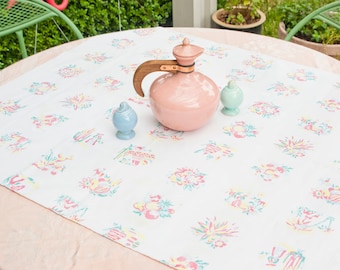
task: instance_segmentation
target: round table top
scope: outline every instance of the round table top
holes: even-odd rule
[[[150,270],[157,269],[162,270],[171,269],[169,266],[180,268],[185,257],[176,257],[177,267],[174,261],[167,261],[168,266],[137,252],[125,247],[122,245],[107,239],[94,232],[96,228],[90,224],[77,224],[54,213],[49,209],[42,207],[34,202],[19,195],[0,185],[0,214],[2,222],[0,224],[0,239],[3,239],[0,244],[0,268],[9,269],[22,269],[23,265],[28,265],[30,269],[117,269],[128,270],[137,269],[141,270],[146,269]],[[334,74],[340,74],[340,65],[338,61],[320,53],[288,42],[272,38],[247,33],[216,29],[186,28],[171,28],[169,31],[175,30],[175,33],[199,38],[208,48],[210,41],[212,46],[220,45],[222,50],[211,50],[215,63],[221,63],[220,53],[222,53],[222,58],[226,56],[225,52],[233,51],[237,51],[238,48],[246,50],[246,54],[253,55],[258,53],[264,56],[265,59],[257,59],[251,58],[255,61],[245,63],[243,67],[250,69],[254,67],[255,73],[260,73],[271,65],[271,63],[276,63],[276,70],[280,70],[280,66],[286,71],[289,69],[286,67],[291,65],[295,68],[298,63],[305,72],[293,72],[288,75],[294,85],[280,88],[280,80],[266,90],[261,92],[261,98],[266,99],[269,95],[271,99],[267,102],[256,102],[256,97],[247,90],[246,95],[250,99],[245,101],[249,109],[243,108],[244,115],[239,116],[244,118],[236,119],[234,124],[226,125],[222,125],[220,131],[223,131],[219,136],[226,138],[225,142],[234,143],[238,146],[240,152],[246,150],[239,141],[243,138],[245,143],[244,147],[254,145],[251,140],[256,137],[257,133],[256,128],[251,122],[258,123],[261,131],[268,133],[269,136],[273,136],[273,131],[265,128],[265,122],[269,121],[273,126],[280,128],[275,119],[279,113],[280,108],[270,102],[279,102],[282,108],[289,109],[289,98],[305,96],[308,104],[312,98],[308,97],[307,89],[309,84],[311,88],[310,93],[317,93],[316,84],[319,87],[326,85],[329,92],[329,97],[336,96],[336,87],[326,80],[319,82],[313,85],[315,78],[314,74],[317,73],[320,77],[325,78],[329,77],[334,81]],[[95,45],[97,40],[103,41],[113,40],[119,34],[111,33],[98,37],[94,37],[76,41],[44,51],[14,64],[5,69],[0,72],[0,91],[4,90],[4,96],[0,95],[5,101],[4,97],[11,99],[9,88],[16,85],[25,85],[25,81],[28,75],[38,76],[37,71],[42,67],[53,69],[55,64],[60,64],[58,61],[64,62],[66,56],[72,57],[71,52],[78,53],[77,49],[89,42]],[[338,132],[336,128],[332,128],[332,126],[337,127],[334,121],[335,117],[339,110],[339,105],[330,102],[331,98],[325,100],[320,100],[318,109],[321,111],[320,117],[328,121],[316,121],[317,124],[309,123],[307,119],[298,119],[299,125],[303,130],[299,131],[298,135],[307,134],[308,139],[318,141],[314,146],[317,148],[318,144],[323,144],[322,138],[331,138],[330,141],[333,141],[334,133]],[[290,172],[292,169],[286,164],[275,167],[276,171],[272,174],[265,172],[264,169],[272,170],[271,164],[265,162],[265,158],[261,153],[261,149],[258,149],[254,146],[258,151],[258,159],[262,160],[264,164],[254,164],[253,169],[258,179],[262,179],[260,186],[265,188],[266,192],[275,186],[281,188],[285,188],[282,182],[276,182],[270,187],[264,185],[272,181],[281,177],[288,177],[288,184],[293,187],[294,183],[289,177]],[[216,161],[231,158],[235,153],[237,159],[235,149],[230,148],[224,144],[215,144],[212,142],[201,141],[207,148],[195,148],[195,154],[199,153],[201,158],[197,158],[199,164],[207,171],[207,175],[211,174],[218,177],[204,165],[211,160]],[[299,158],[310,150],[310,144],[305,144],[300,142],[301,147],[300,151],[295,151],[284,147],[289,142],[295,143],[294,139],[290,138],[283,138],[275,143],[277,149],[284,149],[288,150],[278,154],[283,162],[290,163],[295,165],[300,162]],[[225,199],[225,203],[229,208],[234,207],[244,211],[247,209],[241,206],[242,203],[260,203],[254,206],[254,211],[262,212],[261,211],[261,194],[256,194],[258,200],[248,201],[239,201],[231,190]],[[18,149],[17,158],[23,161],[17,146],[10,145],[5,149],[0,143],[0,155],[5,154],[6,160],[0,158],[6,164],[12,165],[9,160],[14,158],[13,151]],[[132,216],[136,217],[136,211],[142,217],[146,219],[152,219],[152,213],[148,216],[139,208],[147,203],[159,203],[159,197],[148,197],[146,201],[140,201],[140,204],[135,204],[135,210]],[[233,73],[232,67],[228,67],[228,76],[237,79],[237,75],[242,77],[240,84],[248,86],[252,84],[252,76],[242,76],[242,70],[235,71],[238,74]],[[127,141],[125,151],[115,157],[116,163],[128,165],[129,160],[127,161],[120,157],[129,150],[138,150],[139,148],[130,149],[130,143]],[[194,210],[192,215],[200,222],[194,226],[198,236],[200,234],[200,230],[205,223],[198,212]],[[282,112],[287,114],[289,120],[300,113],[300,108],[297,106],[292,106],[292,110],[287,110]],[[139,106],[139,111],[144,117],[147,110],[143,100],[137,100],[131,99]],[[181,142],[183,134],[173,133],[171,139],[171,145],[174,145],[174,141]],[[161,135],[167,134],[167,131],[162,130],[163,134],[159,133],[158,140],[152,141],[152,145],[159,144],[167,150],[166,145],[161,143]],[[197,139],[194,134],[187,134],[188,144],[182,144],[183,148],[192,146],[197,147],[190,142],[190,138]],[[3,114],[1,116],[6,120],[7,128],[13,125],[19,126],[10,122],[8,116],[12,114],[10,110],[7,115]],[[291,214],[292,219],[289,221],[298,228],[300,219],[295,215]],[[160,37],[172,37],[173,33],[168,35],[167,30],[161,29],[154,30],[160,32]],[[321,229],[314,224],[315,233],[321,233],[317,230],[327,233],[322,226],[326,226],[324,220],[321,220],[322,224]],[[15,181],[11,181],[7,179],[0,179],[3,185],[10,187]],[[66,81],[64,84],[72,92],[76,86],[72,87],[68,84],[67,77],[67,73],[63,73]],[[245,191],[253,191],[257,189],[248,181],[249,186],[243,187]],[[209,186],[208,179],[204,179],[205,172],[199,175],[208,183],[203,183],[212,190],[218,186]],[[241,214],[233,212],[232,218],[241,217],[241,220],[245,218],[247,214]],[[223,248],[222,244],[227,244],[222,237],[220,242],[216,241],[216,248]],[[304,105],[307,110],[307,114],[315,116],[315,114],[309,105]],[[7,146],[4,134],[8,131],[3,129],[0,132],[0,137]],[[270,258],[270,243],[268,243],[268,249],[261,254]],[[70,103],[64,102],[62,108],[66,111],[71,108]],[[55,166],[56,171],[51,171],[52,175],[58,175],[62,167]],[[154,124],[147,121],[140,128],[149,128]],[[217,148],[225,150],[219,156],[212,150]],[[43,93],[35,93],[34,100],[44,97]],[[73,107],[75,115],[79,116],[82,109]],[[106,89],[109,94],[115,95],[116,88]],[[219,114],[216,118],[220,125],[224,118]],[[324,181],[319,185],[325,187],[333,181]],[[278,73],[268,73],[274,78],[280,79]],[[311,176],[312,175],[300,168],[299,172],[303,179],[303,172]],[[42,194],[37,200],[47,201],[51,198],[44,198]],[[306,219],[313,218],[312,214],[308,213],[304,213]],[[86,142],[79,140],[75,142],[84,143],[81,152],[86,148]],[[139,172],[143,174],[150,175],[147,170],[140,169]],[[286,125],[290,124],[281,116],[280,121]],[[293,252],[287,246],[285,250],[281,249],[281,252]],[[106,105],[106,100],[101,96],[97,97]],[[333,153],[334,160],[339,162],[340,158]],[[14,88],[15,95],[16,99],[20,90]],[[292,194],[296,197],[299,191],[293,189]],[[213,124],[209,127],[213,130],[217,128],[217,124]],[[34,109],[43,110],[46,106],[38,106]],[[21,254],[20,258],[13,259],[14,254]],[[203,62],[207,65],[212,64],[205,58]],[[271,76],[261,74],[264,80]],[[147,143],[150,138],[145,137],[142,141]],[[175,190],[174,186],[168,185],[169,190]],[[91,64],[95,65],[95,58],[91,58]],[[310,66],[313,70],[312,74],[307,72]],[[39,129],[39,121],[35,121],[34,124]],[[97,141],[92,141],[100,146],[100,137]],[[160,226],[166,225],[162,221],[158,219]],[[167,237],[167,241],[171,241],[171,232]],[[300,269],[297,261],[295,258],[296,269]],[[160,132],[159,127],[155,125],[154,130]],[[38,144],[41,146],[45,144],[44,139]],[[75,128],[69,125],[69,130],[63,130],[66,132]],[[220,88],[225,77],[219,81]],[[207,253],[212,252],[206,244]],[[169,157],[175,165],[176,159]],[[339,205],[328,205],[329,209]],[[254,162],[257,160],[254,156],[250,161]],[[42,169],[39,173],[43,174],[47,172]],[[61,205],[57,205],[52,209],[56,210]],[[101,147],[101,151],[106,152],[105,147]],[[318,176],[323,169],[318,168]],[[171,181],[179,186],[182,183]],[[323,199],[325,204],[331,200]],[[102,81],[98,81],[97,81],[100,88]],[[284,248],[277,243],[277,248]],[[141,184],[139,188],[146,191]],[[33,87],[31,94],[37,89]],[[280,194],[280,198],[284,198],[284,194]],[[229,245],[237,250],[237,246]],[[242,193],[246,198],[248,193]],[[293,260],[293,255],[287,258]],[[8,154],[9,148],[13,153]],[[183,150],[183,157],[187,153]],[[220,194],[218,190],[215,190],[216,194]],[[268,201],[275,198],[268,197]],[[328,131],[332,134],[327,137]],[[162,254],[163,250],[160,250],[158,253]],[[270,58],[269,62],[263,61]],[[30,132],[34,129],[27,128]],[[102,172],[103,178],[107,177]],[[234,55],[228,55],[233,59]],[[234,59],[232,63],[238,63]],[[44,78],[47,80],[53,80],[50,78]],[[313,160],[319,160],[316,156]],[[116,54],[117,59],[121,56]],[[214,65],[216,72],[219,71]],[[150,153],[145,150],[144,154]],[[168,209],[171,216],[173,213]],[[250,123],[243,122],[244,119]],[[90,107],[83,107],[84,110]],[[178,159],[182,160],[179,154]],[[268,211],[275,211],[275,208]],[[96,73],[96,68],[92,71]],[[89,169],[84,166],[84,170]],[[176,168],[172,168],[174,173]],[[338,185],[334,188],[338,190]],[[333,228],[329,223],[329,228]],[[195,245],[191,247],[195,250]],[[303,259],[301,255],[298,259]],[[106,45],[100,44],[99,47]],[[111,48],[113,53],[116,51]],[[209,72],[208,68],[204,70]],[[298,76],[304,76],[302,79]],[[269,106],[269,109],[263,105]],[[157,154],[162,155],[155,150]],[[286,192],[288,189],[282,189]],[[297,250],[295,254],[299,255]],[[228,173],[223,176],[227,177]],[[142,36],[140,40],[144,40]],[[21,117],[25,118],[25,114]],[[53,132],[49,135],[53,136]],[[230,164],[234,164],[232,160]],[[197,185],[201,185],[200,181]],[[104,88],[98,91],[105,90]],[[36,166],[37,168],[42,164]]]

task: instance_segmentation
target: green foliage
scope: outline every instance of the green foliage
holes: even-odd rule
[[[225,12],[223,16],[226,23],[236,25],[242,25],[252,23],[260,19],[260,15],[258,14],[257,9],[259,8],[259,4],[264,0],[225,0],[224,3],[220,0],[218,4],[224,8]]]
[[[117,0],[71,0],[67,8],[63,12],[72,20],[82,33],[86,37],[122,30],[167,25],[171,19],[172,5],[171,0],[120,0],[120,13]],[[37,33],[37,51],[41,51],[53,46],[67,42],[52,20],[44,23],[39,24]],[[0,69],[1,69],[21,59],[21,54],[16,36],[17,35],[13,34],[8,36],[0,38]],[[36,29],[33,27],[23,32],[29,56],[34,53],[35,35]],[[65,34],[71,40],[75,39],[70,32],[66,30]],[[57,24],[63,25],[59,20]],[[67,27],[62,28],[67,30]]]
[[[279,19],[285,24],[287,32],[288,32],[301,20],[310,13],[318,8],[327,4],[333,2],[333,0],[289,0],[287,1],[282,1],[277,7],[276,11],[279,16]],[[307,24],[295,35],[303,39],[319,43],[330,44],[340,44],[340,35],[339,31],[335,28],[330,26],[324,22],[320,20],[312,20]],[[335,13],[339,21],[340,19],[340,11]]]

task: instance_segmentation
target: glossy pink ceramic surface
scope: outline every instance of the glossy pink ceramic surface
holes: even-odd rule
[[[199,72],[194,71],[190,73],[178,73],[174,74],[170,73],[163,75],[154,81],[150,89],[150,104],[155,117],[160,123],[169,128],[180,131],[189,131],[197,129],[205,125],[211,118],[217,109],[219,102],[219,90],[215,83],[209,78]]]
[[[201,127],[207,123],[217,109],[220,100],[218,87],[211,79],[199,72],[195,71],[195,59],[203,53],[203,48],[190,44],[189,40],[185,38],[182,43],[174,47],[173,52],[176,60],[150,60],[143,63],[136,69],[133,80],[134,86],[137,93],[144,97],[144,93],[141,87],[143,78],[150,73],[156,71],[167,71],[169,72],[157,78],[150,87],[150,104],[155,117],[163,125],[171,129],[179,131],[189,131],[197,129]]]

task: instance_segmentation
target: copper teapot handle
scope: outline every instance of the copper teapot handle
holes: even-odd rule
[[[179,63],[175,60],[149,60],[140,65],[136,70],[134,74],[133,80],[133,84],[136,92],[141,96],[144,97],[144,93],[141,87],[144,77],[148,75],[149,73],[157,71],[165,71],[173,73],[177,73],[179,71],[185,73],[189,73],[193,71],[194,71],[194,64],[193,64],[189,66],[182,66],[177,64]]]
[[[133,80],[133,84],[136,92],[141,96],[144,97],[144,93],[141,86],[142,86],[142,82],[145,77],[150,73],[157,71],[166,71],[174,73],[178,72],[177,71],[175,67],[173,69],[167,70],[164,69],[164,65],[167,66],[176,66],[178,61],[174,60],[149,60],[140,65],[136,70],[134,74]]]

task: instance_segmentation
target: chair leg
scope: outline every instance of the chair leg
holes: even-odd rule
[[[23,35],[23,31],[21,30],[20,30],[16,32],[17,37],[19,41],[20,51],[21,49],[22,58],[26,58],[28,56],[27,53],[26,47],[25,44]]]

